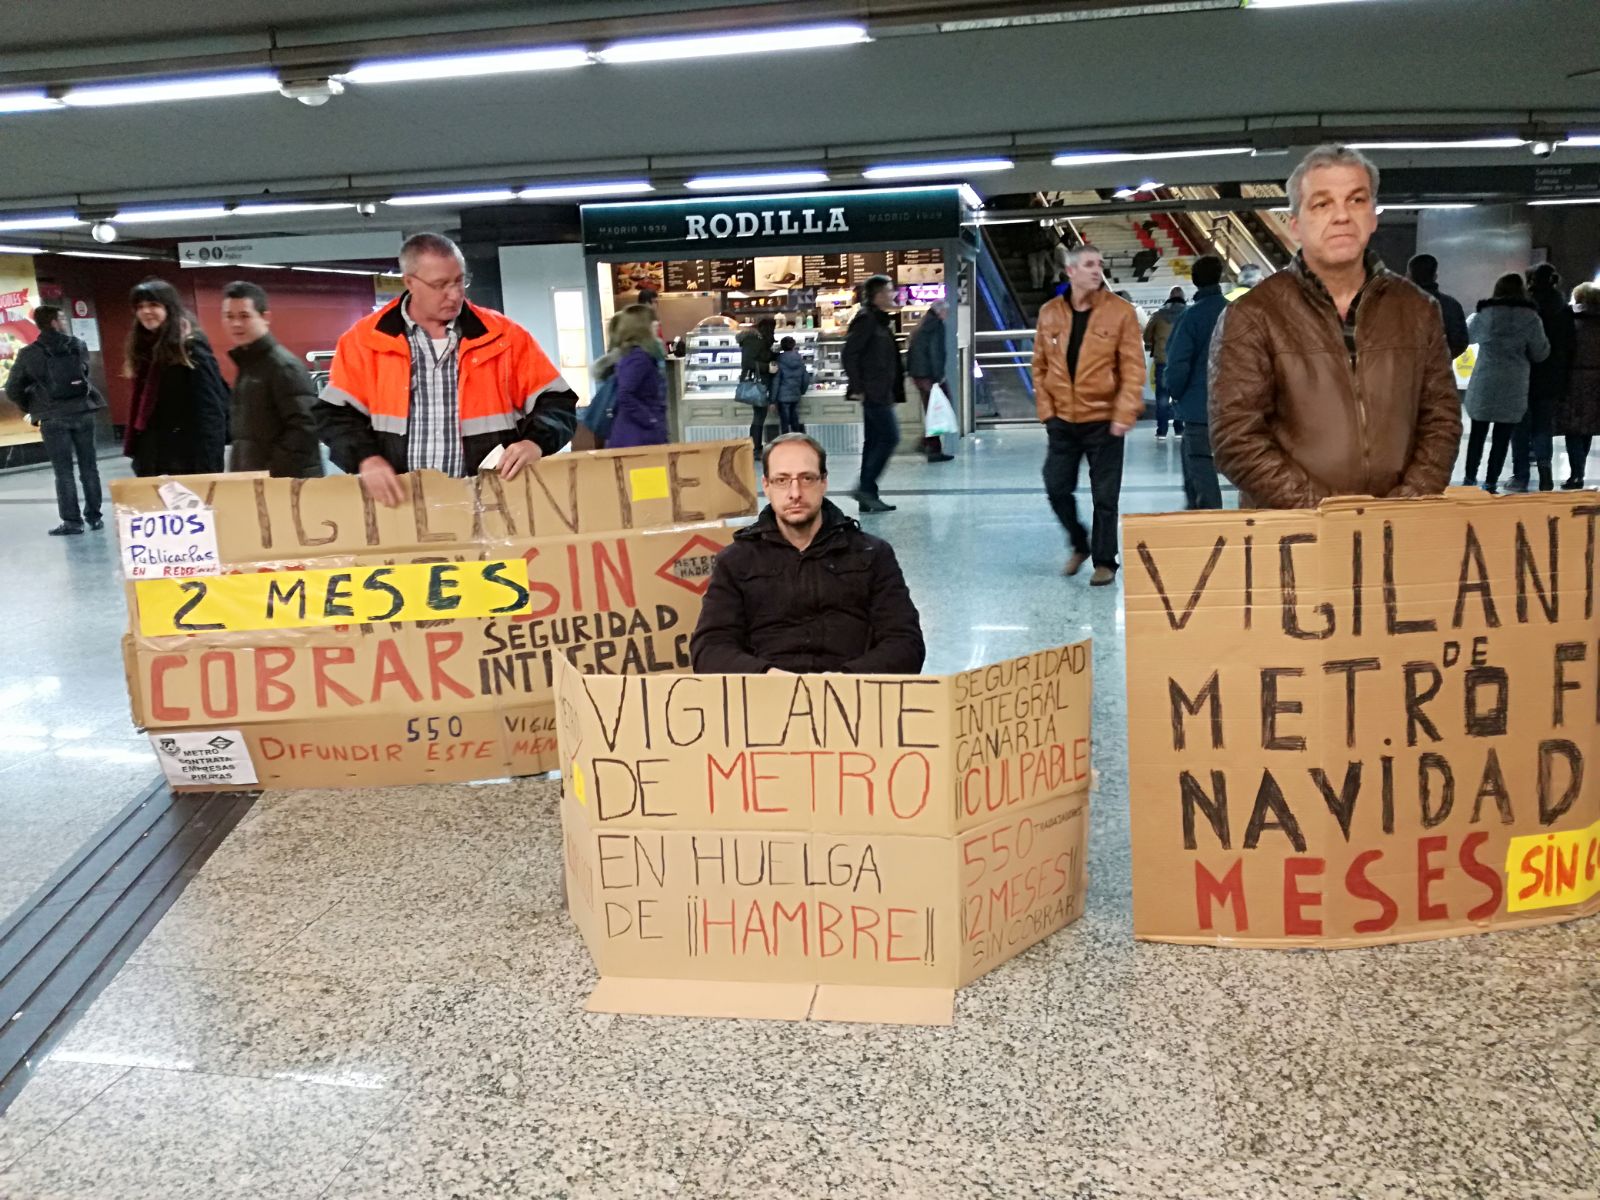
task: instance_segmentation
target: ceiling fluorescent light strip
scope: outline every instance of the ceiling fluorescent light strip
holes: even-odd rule
[[[45,111],[61,107],[60,101],[52,98],[42,90],[30,90],[14,92],[0,92],[0,114],[10,114]]]
[[[109,219],[115,224],[147,224],[185,221],[190,220],[213,220],[225,218],[229,215],[226,207],[221,205],[208,205],[191,207],[152,209],[136,209],[120,211]]]
[[[96,107],[243,96],[279,92],[280,80],[269,71],[242,74],[104,84],[84,85],[68,89],[60,99],[68,107]]]
[[[648,193],[655,190],[652,184],[642,179],[610,182],[537,184],[520,189],[516,195],[521,200],[576,198],[593,196],[628,195]]]
[[[0,218],[0,231],[24,231],[47,230],[79,227],[87,223],[83,220],[71,214],[40,214],[32,216]]]
[[[1599,205],[1600,205],[1600,196],[1586,197],[1552,198],[1529,200],[1528,205],[1533,206]]]
[[[1176,159],[1215,157],[1234,155],[1250,155],[1251,147],[1210,148],[1166,151],[1134,152],[1067,151],[1056,155],[1052,160],[1053,166],[1082,166]]]
[[[1559,145],[1575,147],[1600,147],[1600,135],[1582,134],[1580,135],[1571,135],[1558,143]],[[0,99],[0,111],[3,111],[3,99]]]
[[[64,250],[59,252],[62,256],[97,259],[107,259],[129,261],[148,261],[152,256],[138,254],[101,251],[73,250]]]
[[[247,217],[260,216],[276,216],[325,211],[348,210],[355,207],[354,202],[268,202],[264,203],[246,203],[235,205],[230,211],[230,215]]]
[[[577,68],[590,64],[592,60],[588,52],[580,47],[537,48],[373,61],[360,64],[335,78],[358,85],[412,82]]]
[[[691,190],[707,190],[802,186],[829,183],[829,174],[819,170],[797,170],[739,174],[712,175],[697,177],[686,180],[684,186]]]
[[[779,29],[628,40],[605,47],[594,55],[597,60],[609,64],[623,64],[676,61],[699,58],[833,47],[863,43],[871,40],[863,26],[854,24],[827,24]]]
[[[46,253],[42,247],[0,243],[0,253],[11,254],[22,254],[29,255]]]
[[[511,188],[486,190],[394,196],[382,201],[386,206],[420,206],[507,202],[515,200],[518,194]]]
[[[879,165],[866,168],[862,172],[863,178],[891,180],[897,179],[957,177],[972,174],[999,172],[1014,169],[1015,164],[1012,160],[1003,158],[980,159]]]
[[[1350,148],[1365,151],[1406,151],[1480,149],[1516,149],[1527,145],[1526,140],[1518,137],[1490,137],[1483,138],[1452,140],[1403,140],[1344,143]]]
[[[1240,0],[1240,8],[1271,9],[1305,7],[1328,4],[1366,2],[1366,0]]]

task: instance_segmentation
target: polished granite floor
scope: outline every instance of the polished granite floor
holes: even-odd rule
[[[896,461],[883,486],[900,511],[872,521],[899,549],[933,649],[928,669],[946,671],[1092,633],[1095,639],[1097,749],[1087,917],[958,994],[957,1024],[945,1029],[626,1018],[580,1011],[595,974],[560,905],[555,786],[541,783],[265,795],[0,1121],[0,1198],[144,1198],[567,1197],[600,1198],[1335,1197],[1548,1200],[1600,1197],[1600,919],[1531,932],[1336,954],[1227,952],[1132,942],[1119,593],[1058,576],[1064,545],[1037,487],[1041,437],[1030,429],[969,439],[954,464]],[[19,899],[155,769],[147,747],[127,729],[116,641],[123,614],[106,543],[46,540],[48,477],[0,479],[8,604],[0,756],[0,907]],[[1146,424],[1130,446],[1125,509],[1170,509],[1177,498],[1177,442],[1157,444]]]

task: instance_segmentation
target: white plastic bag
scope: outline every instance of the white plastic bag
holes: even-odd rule
[[[931,389],[928,401],[925,423],[925,436],[936,437],[958,433],[956,414],[948,397],[940,384],[935,383]]]

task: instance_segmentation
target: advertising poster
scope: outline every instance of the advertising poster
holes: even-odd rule
[[[31,319],[32,309],[40,303],[32,256],[0,254],[0,390],[4,387],[17,354],[38,335]],[[0,393],[0,445],[40,441],[40,434],[24,417],[20,410]]]

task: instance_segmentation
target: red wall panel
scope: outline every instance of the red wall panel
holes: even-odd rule
[[[224,377],[231,383],[236,373],[226,351],[230,344],[221,323],[221,292],[228,283],[240,279],[258,283],[270,294],[273,335],[299,357],[308,352],[332,349],[341,333],[372,310],[374,293],[370,277],[259,269],[185,269],[172,262],[71,258],[51,255],[35,259],[39,283],[58,283],[67,302],[82,300],[91,304],[98,319],[102,346],[103,386],[113,424],[125,424],[131,400],[131,383],[123,374],[123,352],[133,321],[129,295],[135,284],[153,275],[170,281],[198,320],[217,353]]]

